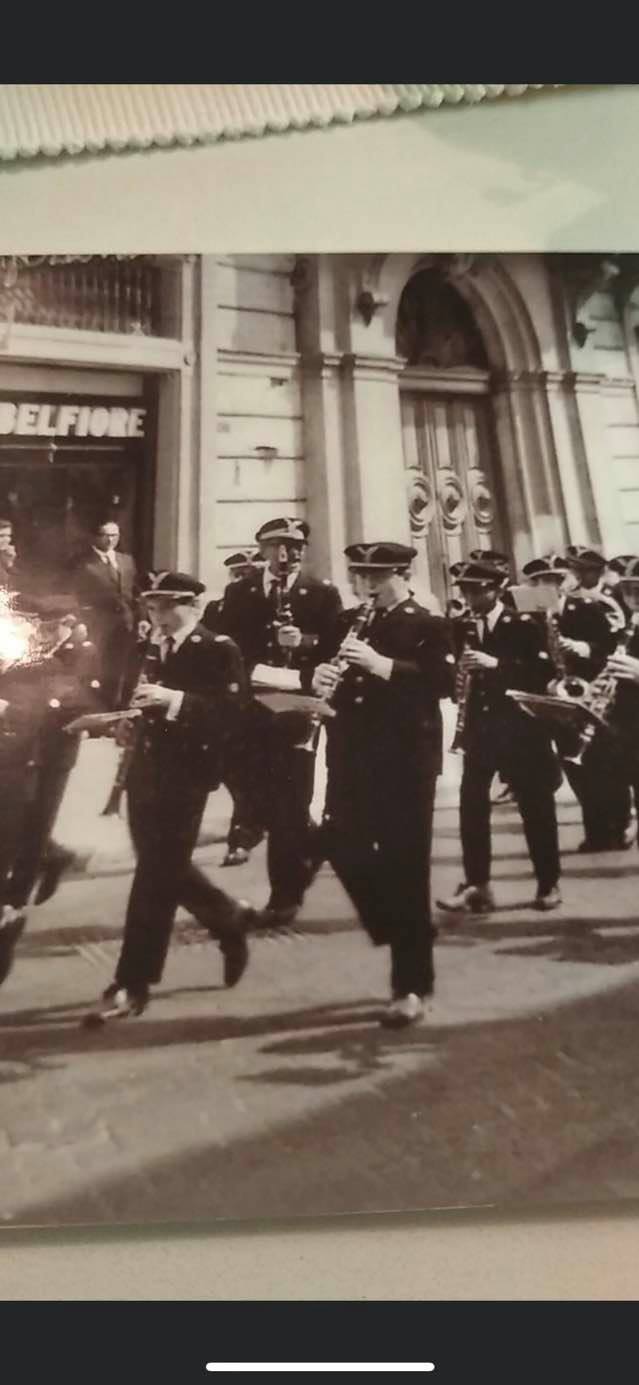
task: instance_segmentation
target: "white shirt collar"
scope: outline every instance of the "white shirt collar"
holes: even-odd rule
[[[268,597],[270,593],[272,586],[280,580],[267,566],[264,570],[263,575],[263,586],[264,594]],[[288,574],[284,586],[284,588],[287,592],[291,590],[299,575],[299,569],[297,568]]]
[[[500,600],[498,600],[494,607],[483,617],[483,619],[488,630],[492,633],[498,620],[504,611],[504,603]]]
[[[117,558],[115,550],[111,549],[107,551],[99,549],[92,545],[93,551],[97,554],[104,564],[108,564],[117,568]]]
[[[170,637],[155,633],[151,638],[151,643],[158,646],[163,654],[167,646],[169,637],[173,640],[173,652],[180,648],[183,643],[189,638],[199,621],[199,617],[196,613],[191,621]]]

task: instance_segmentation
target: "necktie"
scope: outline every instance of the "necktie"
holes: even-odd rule
[[[162,660],[164,664],[171,656],[175,647],[175,638],[172,636],[167,636],[164,642]]]

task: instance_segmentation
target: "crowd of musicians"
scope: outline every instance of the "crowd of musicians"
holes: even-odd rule
[[[399,1028],[419,1021],[434,987],[430,870],[435,790],[443,765],[442,700],[457,702],[454,748],[463,754],[460,794],[461,881],[455,893],[436,902],[451,920],[491,911],[491,813],[497,784],[519,810],[536,885],[530,905],[543,912],[561,907],[557,791],[565,774],[583,813],[583,852],[619,851],[632,844],[631,821],[639,790],[639,557],[625,554],[610,560],[582,545],[533,559],[514,575],[504,554],[479,549],[449,572],[456,593],[444,617],[416,601],[411,575],[415,549],[392,540],[351,544],[345,551],[355,604],[345,610],[336,586],[312,576],[302,562],[310,528],[299,519],[277,517],[260,526],[255,549],[228,557],[229,582],[221,600],[207,602],[203,584],[186,572],[164,572],[140,577],[131,556],[121,552],[118,524],[102,523],[73,566],[62,608],[31,593],[9,521],[0,520],[0,983],[9,975],[30,908],[51,897],[73,858],[54,838],[55,820],[84,734],[113,734],[120,745],[118,792],[124,794],[135,862],[115,976],[84,1022],[95,1025],[142,1014],[162,977],[177,909],[182,906],[218,945],[225,985],[237,986],[248,966],[253,934],[289,929],[321,864],[330,863],[372,941],[390,950],[389,998],[380,1022]],[[234,805],[223,866],[241,866],[264,838],[269,893],[260,911],[226,892],[192,861],[209,795],[224,783]],[[320,823],[310,817],[321,727],[325,733],[326,795]]]

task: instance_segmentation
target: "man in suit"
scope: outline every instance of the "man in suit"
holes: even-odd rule
[[[227,588],[218,627],[239,645],[250,676],[259,664],[284,669],[297,680],[301,692],[310,692],[313,669],[326,655],[342,605],[337,588],[301,570],[302,554],[310,532],[307,523],[287,516],[265,522],[255,535],[265,567]],[[271,895],[261,917],[264,927],[281,927],[291,922],[298,910],[309,876],[308,846],[317,736],[307,713],[297,712],[275,714],[255,703],[247,729],[247,741],[241,758],[246,776],[246,792],[254,797],[255,810],[252,820],[260,815],[268,834],[267,862]]]
[[[85,609],[89,633],[98,650],[101,666],[101,678],[106,706],[116,709],[127,705],[134,682],[135,640],[138,609],[136,567],[131,555],[119,551],[120,535],[119,525],[112,520],[97,525],[88,551],[72,566],[72,582],[78,604]]]
[[[88,1023],[141,1014],[148,1005],[150,988],[161,980],[177,905],[183,905],[221,946],[226,985],[236,985],[248,963],[246,933],[254,912],[215,887],[191,861],[209,793],[220,785],[225,740],[235,727],[245,705],[247,690],[240,652],[228,637],[211,634],[199,621],[198,600],[205,587],[190,575],[177,572],[160,575],[154,588],[142,593],[153,629],[133,706],[141,715],[127,786],[129,824],[138,859],[127,908],[122,946],[113,983],[107,989],[98,1008],[87,1016]]]
[[[430,860],[435,787],[442,765],[442,722],[439,700],[452,694],[454,664],[446,621],[423,610],[409,593],[409,568],[417,550],[400,543],[353,544],[345,550],[364,600],[372,602],[367,625],[357,638],[349,632],[358,612],[346,611],[336,623],[327,654],[339,656],[339,665],[324,660],[312,676],[315,693],[331,699],[337,716],[327,721],[327,784],[325,812],[319,834],[322,850],[357,909],[363,925],[375,945],[389,945],[391,957],[391,998],[380,1022],[397,1028],[416,1023],[423,1015],[425,999],[434,987],[433,938],[430,909]]]
[[[458,659],[463,659],[467,676],[466,705],[462,744],[464,759],[460,796],[460,827],[465,878],[454,895],[437,902],[446,911],[484,914],[495,908],[491,884],[490,784],[497,771],[512,788],[520,813],[538,887],[534,906],[541,910],[555,909],[561,902],[559,888],[560,866],[554,793],[558,783],[558,768],[549,732],[542,724],[525,714],[507,694],[510,689],[543,693],[549,679],[549,662],[541,631],[535,619],[507,609],[502,599],[500,577],[490,563],[469,562],[456,580],[472,611],[472,619],[453,622]]]

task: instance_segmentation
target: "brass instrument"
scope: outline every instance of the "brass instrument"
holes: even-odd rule
[[[457,717],[454,735],[450,748],[450,752],[456,754],[463,753],[463,743],[469,699],[472,686],[473,672],[468,668],[465,656],[471,647],[468,638],[464,644],[457,666],[455,682],[455,695],[457,706]],[[472,620],[475,640],[478,634],[477,620]]]
[[[508,694],[527,714],[549,722],[557,729],[569,732],[576,741],[576,749],[570,754],[563,753],[561,758],[581,766],[585,754],[598,731],[611,731],[610,714],[617,693],[617,677],[605,668],[590,682],[580,679],[566,679],[568,689],[573,683],[576,690],[544,695],[526,693],[516,690],[508,690]],[[632,631],[628,630],[622,636],[615,649],[615,653],[626,653]]]
[[[588,688],[588,681],[580,677],[568,673],[566,656],[561,644],[558,609],[548,608],[546,612],[547,650],[557,672],[557,678],[549,685],[553,694],[560,697],[579,698],[584,696]]]

